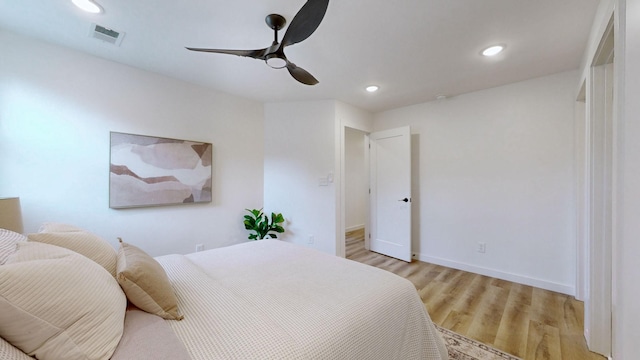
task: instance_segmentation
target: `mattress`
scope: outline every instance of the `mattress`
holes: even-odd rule
[[[186,255],[169,255],[156,258],[166,271],[178,299],[178,305],[185,317],[182,321],[167,321],[194,360],[227,359],[424,359],[447,360],[446,349],[427,313],[425,307],[412,283],[389,272],[310,249],[276,240],[262,240]]]

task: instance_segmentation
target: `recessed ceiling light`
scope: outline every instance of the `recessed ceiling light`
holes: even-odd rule
[[[495,45],[497,46],[492,46],[482,51],[482,55],[489,57],[494,56],[498,54],[504,50],[504,46],[500,45]]]
[[[79,8],[85,11],[90,13],[97,14],[102,12],[102,8],[96,3],[90,0],[72,0],[73,3]]]
[[[371,86],[366,87],[366,91],[371,93],[375,92],[379,90],[379,87],[375,85],[371,85]]]

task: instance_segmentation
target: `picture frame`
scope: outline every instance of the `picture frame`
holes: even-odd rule
[[[212,201],[212,174],[213,156],[211,143],[117,132],[110,132],[109,208],[117,209],[184,204],[204,203]]]

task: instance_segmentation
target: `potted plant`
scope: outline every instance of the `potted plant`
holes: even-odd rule
[[[244,221],[245,229],[250,230],[249,240],[259,240],[267,238],[277,239],[277,233],[282,233],[286,230],[281,226],[285,219],[281,213],[274,213],[272,212],[270,217],[263,213],[262,209],[246,209],[251,215],[244,215]]]

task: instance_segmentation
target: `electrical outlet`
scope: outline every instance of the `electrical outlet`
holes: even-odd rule
[[[197,244],[196,247],[196,252],[199,252],[204,251],[204,244]]]
[[[482,242],[478,242],[477,245],[477,252],[481,253],[485,253],[486,251],[486,243]]]
[[[314,236],[313,235],[309,235],[308,240],[308,244],[313,244],[315,239],[314,240]]]

